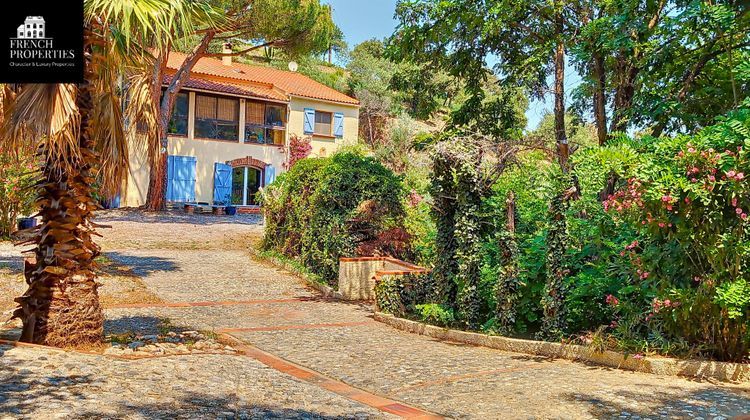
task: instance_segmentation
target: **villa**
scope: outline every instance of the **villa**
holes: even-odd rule
[[[343,145],[356,143],[358,134],[359,104],[357,100],[296,72],[234,62],[227,56],[220,60],[204,57],[195,66],[177,99],[169,128],[168,151],[167,202],[196,202],[225,205],[230,203],[246,211],[257,208],[256,193],[288,168],[290,136],[306,137],[311,140],[312,156],[322,157],[331,154]],[[132,147],[128,180],[120,199],[120,205],[129,207],[144,205],[148,188],[149,170],[145,151]],[[164,82],[165,87],[186,57],[183,53],[173,53],[169,56]]]

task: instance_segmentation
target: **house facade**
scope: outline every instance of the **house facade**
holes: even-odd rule
[[[197,63],[177,99],[169,127],[168,148],[167,202],[195,202],[213,204],[230,204],[249,209],[257,208],[256,193],[287,169],[290,138],[294,135],[310,139],[312,147],[311,156],[328,156],[343,145],[356,143],[358,134],[359,102],[354,99],[298,73],[232,62],[231,57],[221,59],[203,58]],[[145,204],[149,178],[146,150],[133,146],[130,152],[129,176],[120,198],[120,206],[133,207]],[[169,57],[164,82],[165,88],[186,56],[173,52]]]

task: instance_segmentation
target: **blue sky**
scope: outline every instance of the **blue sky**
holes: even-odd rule
[[[334,14],[334,20],[344,33],[348,44],[351,48],[363,41],[374,38],[382,39],[392,34],[397,24],[393,16],[397,0],[324,0],[333,6]],[[526,113],[528,121],[527,128],[535,128],[545,113],[550,111],[553,104],[551,97],[543,102],[533,101]],[[566,87],[569,91],[581,79],[568,68],[569,77],[566,77]]]

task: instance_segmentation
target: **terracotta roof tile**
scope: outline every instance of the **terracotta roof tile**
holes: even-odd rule
[[[205,57],[199,60],[191,73],[193,76],[201,74],[236,80],[244,82],[238,85],[244,86],[247,82],[271,85],[290,95],[354,105],[358,105],[359,101],[296,72],[285,71],[263,66],[258,66],[241,63],[234,63],[230,66],[224,65],[221,60]],[[167,68],[177,70],[187,55],[181,53],[171,52],[168,60]]]
[[[216,92],[274,100],[288,102],[288,96],[280,92],[272,86],[249,83],[229,83],[213,81],[199,78],[191,77],[183,85],[185,88]],[[164,84],[170,83],[172,79],[172,75],[164,75]]]

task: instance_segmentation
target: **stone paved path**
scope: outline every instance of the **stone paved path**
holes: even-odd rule
[[[388,418],[395,414],[415,417],[418,413],[394,404],[395,400],[428,412],[458,418],[725,418],[750,412],[750,388],[622,371],[451,343],[400,332],[372,320],[369,306],[326,300],[304,287],[299,279],[279,269],[252,260],[243,249],[263,231],[253,218],[234,219],[241,223],[208,217],[165,216],[151,217],[130,213],[110,213],[103,219],[114,228],[104,232],[103,247],[109,259],[131,267],[144,286],[166,304],[112,305],[106,310],[107,332],[154,332],[164,317],[179,328],[207,330],[229,334],[249,344],[249,357],[202,355],[133,361],[112,360],[104,357],[0,346],[0,413],[16,417],[58,414],[64,417],[167,417]]]

